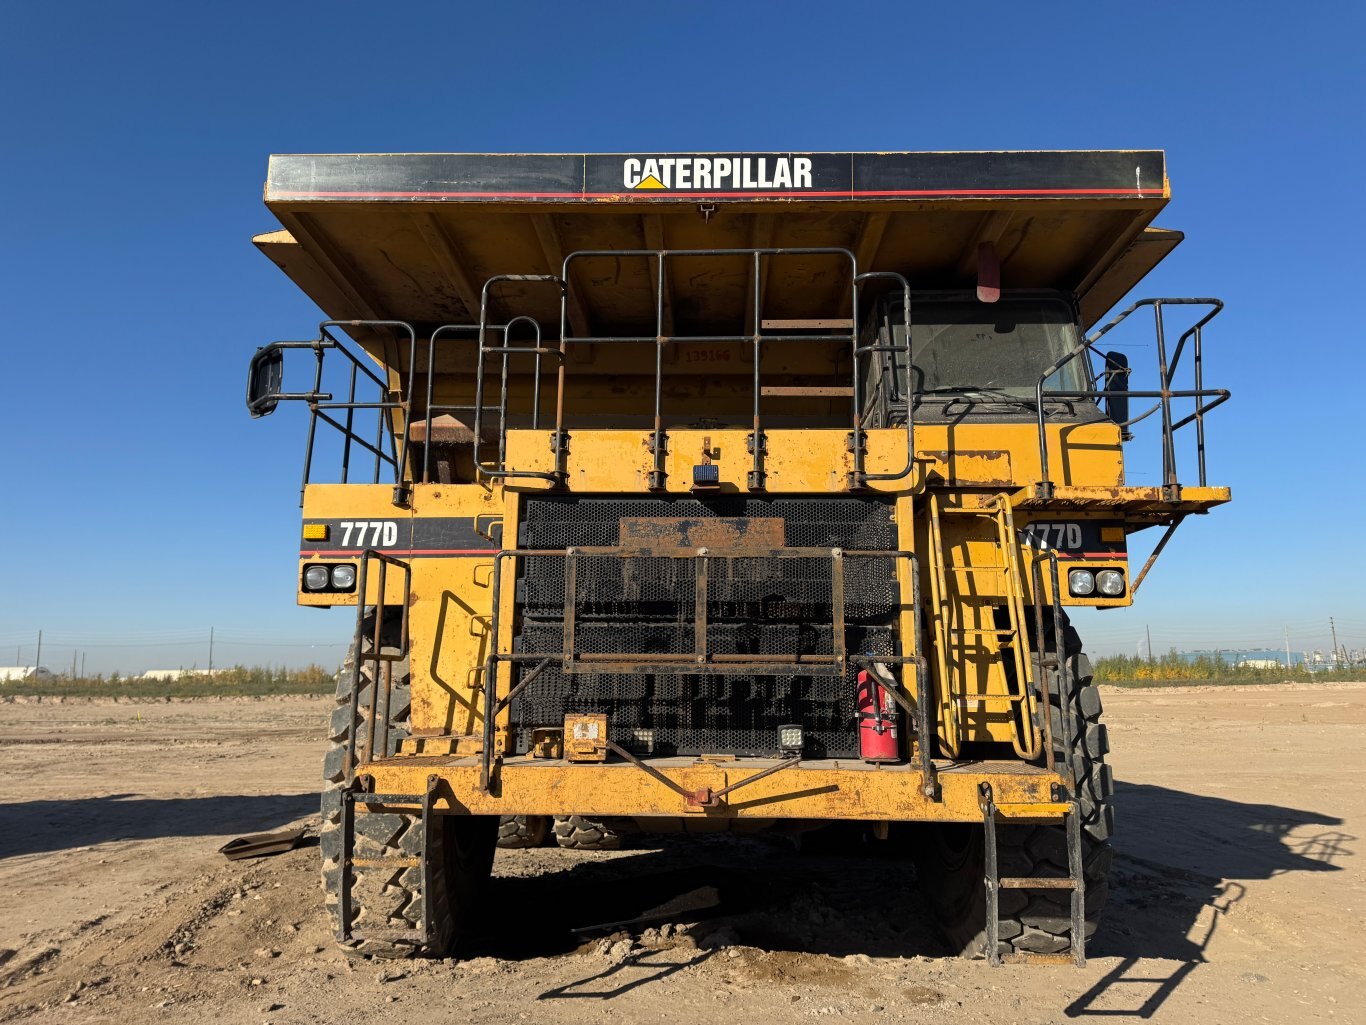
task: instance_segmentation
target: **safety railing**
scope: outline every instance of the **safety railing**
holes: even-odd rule
[[[497,275],[486,282],[481,295],[474,434],[483,454],[481,438],[485,411],[496,408],[499,420],[497,461],[475,460],[480,475],[491,478],[548,478],[561,485],[567,477],[568,437],[565,402],[568,347],[613,344],[642,344],[655,346],[652,418],[648,447],[654,462],[647,479],[649,490],[662,490],[666,487],[668,438],[663,411],[663,384],[666,346],[675,343],[747,344],[753,348],[751,428],[746,444],[752,460],[746,483],[751,491],[762,491],[766,484],[762,368],[764,346],[771,343],[818,342],[847,345],[852,356],[851,414],[849,487],[857,489],[872,481],[904,480],[914,469],[914,418],[906,418],[906,460],[898,470],[874,474],[866,471],[866,429],[863,423],[863,362],[869,356],[894,351],[911,360],[910,287],[904,276],[890,272],[859,272],[854,254],[843,248],[758,248],[754,249],[689,249],[581,250],[566,255],[558,275]],[[747,299],[749,330],[743,333],[691,334],[666,331],[667,267],[669,260],[725,256],[746,257],[751,261],[752,290]],[[766,332],[762,306],[765,260],[798,257],[831,257],[846,265],[851,316],[848,332]],[[654,261],[654,332],[650,334],[596,334],[573,336],[570,325],[574,263],[605,258]],[[528,354],[535,357],[533,417],[539,418],[539,394],[542,357],[557,359],[555,425],[552,437],[556,469],[550,474],[506,467],[507,393],[509,359]],[[505,328],[499,345],[498,328],[490,324],[491,287],[506,282],[553,285],[560,293],[559,343],[557,348],[542,346],[537,325],[535,347],[510,346]],[[902,289],[905,338],[903,345],[858,345],[860,288],[873,281],[892,283]],[[498,356],[502,375],[498,404],[486,407],[483,401],[489,354]],[[531,318],[517,317],[506,326]]]
[[[652,416],[648,446],[654,461],[647,480],[650,490],[665,489],[668,437],[663,410],[664,349],[672,343],[733,343],[751,346],[753,361],[747,484],[751,491],[764,491],[766,484],[762,362],[766,345],[805,342],[846,345],[851,356],[849,488],[859,489],[874,481],[905,480],[914,470],[914,417],[905,418],[905,460],[888,472],[871,473],[866,469],[867,433],[864,417],[865,362],[895,352],[909,364],[912,358],[910,285],[902,275],[884,271],[860,272],[854,254],[842,248],[584,250],[568,254],[558,275],[495,275],[483,284],[479,324],[449,324],[438,327],[426,338],[426,379],[418,392],[420,346],[414,326],[402,321],[325,321],[316,340],[275,342],[253,356],[247,403],[253,416],[266,415],[282,400],[301,400],[311,408],[301,491],[311,480],[318,422],[336,429],[343,437],[341,482],[352,482],[352,449],[365,451],[376,458],[370,482],[378,484],[386,467],[393,481],[395,504],[406,504],[410,483],[430,481],[433,419],[443,414],[466,414],[473,420],[474,463],[478,476],[489,479],[541,479],[560,485],[566,480],[569,437],[566,409],[566,374],[570,346],[641,343],[655,346]],[[753,287],[747,299],[749,330],[731,334],[687,334],[666,331],[664,284],[668,262],[677,258],[741,256],[750,260]],[[577,262],[608,257],[649,259],[655,263],[654,334],[601,334],[573,336],[570,325],[572,267]],[[851,315],[849,331],[766,330],[762,286],[767,262],[786,257],[831,257],[845,266]],[[541,429],[545,362],[554,365],[554,471],[526,470],[507,466],[509,380],[515,360],[531,358],[531,408],[518,425]],[[495,324],[490,317],[496,286],[506,283],[545,284],[560,291],[559,341],[546,345],[539,321],[523,314]],[[389,333],[406,340],[408,374],[401,395],[329,329],[336,327]],[[889,284],[902,292],[903,343],[859,344],[860,291],[871,283]],[[475,396],[472,404],[442,403],[436,393],[438,343],[473,341],[475,349]],[[313,388],[305,393],[281,391],[283,352],[290,349],[311,349],[316,359]],[[345,401],[323,390],[325,354],[336,351],[346,361],[349,377]],[[415,419],[426,427],[420,468],[408,464]],[[373,441],[357,429],[358,415],[372,409],[376,415]],[[489,453],[488,418],[496,416],[496,446]],[[531,345],[514,343],[513,333],[524,328],[532,334]],[[487,377],[498,373],[496,400],[488,399]],[[374,387],[374,399],[360,399],[357,388]],[[390,367],[404,367],[402,357],[383,360]],[[420,410],[414,402],[417,395],[425,397]]]
[[[373,456],[374,464],[369,483],[379,484],[387,466],[395,489],[395,504],[405,503],[408,491],[407,438],[400,443],[387,420],[397,413],[406,423],[412,407],[414,373],[410,373],[406,390],[396,398],[388,382],[363,362],[363,355],[355,352],[329,329],[338,327],[373,331],[399,336],[400,341],[387,340],[384,344],[398,346],[406,336],[409,368],[416,368],[417,340],[415,329],[407,322],[387,320],[321,322],[317,339],[306,341],[277,341],[257,350],[251,361],[247,399],[248,409],[253,417],[268,415],[282,401],[306,401],[310,411],[300,495],[311,481],[319,422],[342,434],[341,483],[352,483],[351,454],[358,449]],[[283,354],[290,350],[310,350],[316,358],[312,389],[305,392],[283,392]],[[338,400],[332,392],[324,391],[325,356],[334,351],[346,361],[347,387],[345,400]],[[357,416],[373,410],[375,428],[373,442],[361,434]],[[385,361],[392,367],[402,366],[401,354],[396,353],[393,359]],[[372,390],[373,398],[362,399],[357,390]]]
[[[848,650],[846,607],[851,591],[846,586],[846,560],[904,561],[911,589],[911,621],[919,622],[919,569],[916,554],[906,550],[846,550],[837,548],[783,547],[753,549],[575,547],[552,550],[505,549],[495,554],[492,587],[491,645],[484,668],[482,785],[488,786],[495,754],[496,722],[511,703],[556,663],[564,674],[847,677],[851,666],[912,666],[914,687],[903,690],[896,681],[881,680],[894,699],[910,714],[916,732],[927,796],[934,792],[928,683],[925,660],[911,642],[908,655],[876,654]],[[710,641],[711,608],[737,596],[719,590],[713,563],[742,560],[770,567],[792,560],[819,560],[829,565],[829,617],[829,644],[813,651],[718,652]],[[681,592],[668,580],[660,585],[661,593],[670,592],[673,605],[687,606],[691,616],[680,626],[691,626],[692,643],[688,650],[660,651],[585,651],[578,627],[581,564],[590,559],[614,560],[623,568],[630,560],[667,560],[693,564],[685,575],[692,586]],[[556,559],[563,565],[563,622],[558,650],[506,650],[500,641],[503,631],[503,586],[509,566],[535,559]],[[511,664],[516,681],[500,696],[499,666]],[[887,579],[894,591],[898,586],[895,571]],[[514,568],[521,589],[528,586]],[[894,607],[903,608],[898,596]]]
[[[1034,554],[1030,565],[1034,620],[1034,651],[1040,671],[1036,682],[1044,736],[1045,764],[1050,771],[1057,771],[1056,749],[1060,746],[1064,754],[1065,766],[1062,773],[1076,792],[1072,752],[1077,751],[1077,738],[1072,692],[1075,686],[1065,648],[1064,617],[1061,604],[1061,579],[1059,559],[1056,551],[1047,549]],[[1064,735],[1060,738],[1054,738],[1050,676],[1049,669],[1055,670],[1058,693],[1059,722]],[[1050,612],[1052,638],[1046,636],[1044,608]],[[1046,591],[1042,567],[1045,562],[1049,568]],[[1045,656],[1051,638],[1053,654],[1051,658]],[[1049,604],[1045,606],[1045,594],[1050,595]]]
[[[366,549],[360,557],[357,584],[357,616],[353,647],[355,675],[350,696],[350,716],[344,756],[344,775],[349,781],[357,768],[390,756],[390,724],[394,666],[410,657],[409,612],[411,592],[411,568],[408,563],[372,549]],[[391,567],[402,574],[401,596],[398,605],[398,644],[390,643],[396,639],[385,635],[387,612],[396,606],[387,601],[388,572]],[[362,674],[367,664],[371,667],[368,710],[361,706]],[[375,576],[375,604],[367,605],[372,564],[378,567]],[[367,631],[366,611],[371,613],[372,624]],[[358,730],[358,724],[364,728],[363,736]]]
[[[1084,399],[1126,402],[1128,398],[1155,399],[1155,404],[1138,415],[1116,421],[1127,434],[1129,428],[1156,413],[1160,413],[1162,444],[1162,492],[1165,499],[1173,502],[1180,497],[1175,438],[1176,432],[1193,422],[1196,426],[1196,445],[1199,486],[1206,486],[1204,415],[1230,398],[1229,390],[1204,388],[1202,330],[1224,308],[1221,300],[1209,298],[1151,298],[1135,302],[1048,367],[1035,385],[1041,476],[1035,487],[1036,497],[1045,500],[1053,499],[1055,486],[1049,468],[1046,400]],[[1150,307],[1154,313],[1159,386],[1157,390],[1132,391],[1126,386],[1131,369],[1122,354],[1101,352],[1096,343],[1142,307]],[[1094,353],[1102,360],[1101,389],[1071,391],[1044,390],[1048,381],[1066,366],[1086,353]],[[1169,360],[1164,309],[1170,306],[1208,306],[1212,308],[1181,334]],[[1192,349],[1193,389],[1173,389],[1179,363],[1189,341]],[[1173,420],[1172,400],[1194,400],[1194,411],[1179,420]]]

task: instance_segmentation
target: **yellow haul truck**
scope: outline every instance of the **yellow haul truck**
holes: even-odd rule
[[[266,345],[251,360],[247,401],[253,417],[296,399],[309,409],[297,585],[300,605],[355,609],[355,641],[340,680],[325,764],[323,877],[341,945],[392,956],[446,952],[469,935],[497,839],[532,843],[552,818],[563,843],[604,844],[626,827],[690,832],[807,828],[846,819],[906,841],[941,929],[959,949],[999,960],[1080,961],[1107,894],[1113,797],[1100,699],[1066,609],[1129,606],[1152,560],[1135,575],[1126,551],[1130,533],[1162,527],[1154,559],[1179,523],[1230,498],[1205,480],[1205,415],[1229,396],[1203,383],[1202,332],[1222,305],[1211,299],[1145,299],[1093,328],[1183,236],[1150,225],[1171,195],[1161,151],[977,153],[284,155],[271,158],[265,200],[284,228],[254,240],[327,314],[317,338]],[[286,389],[285,356],[306,364],[307,380]],[[1132,369],[1118,337],[1155,358]]]

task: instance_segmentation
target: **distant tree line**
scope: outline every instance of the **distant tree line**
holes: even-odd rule
[[[1091,660],[1096,682],[1125,686],[1135,686],[1188,683],[1253,683],[1349,681],[1366,679],[1366,671],[1360,668],[1311,671],[1302,662],[1287,667],[1231,663],[1218,655],[1201,655],[1193,659],[1181,656],[1173,649],[1154,659],[1125,655],[1108,656]]]
[[[280,694],[329,694],[335,690],[336,672],[314,664],[303,668],[237,665],[214,670],[212,675],[187,670],[184,675],[176,679],[149,680],[138,677],[122,677],[117,672],[86,677],[52,677],[36,678],[0,685],[0,695],[96,697],[135,697],[258,696]]]

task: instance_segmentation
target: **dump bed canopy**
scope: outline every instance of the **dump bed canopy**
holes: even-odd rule
[[[1058,289],[1077,294],[1087,326],[1097,320],[1183,238],[1180,233],[1149,226],[1170,195],[1161,151],[1050,152],[671,154],[410,154],[276,155],[270,161],[264,200],[286,229],[258,236],[254,242],[333,319],[397,319],[425,328],[448,323],[478,323],[483,283],[498,274],[559,274],[567,254],[582,250],[848,249],[861,271],[897,271],[916,288],[971,287],[983,242],[993,245],[1003,289]],[[672,333],[744,330],[756,285],[752,259],[708,254],[669,260],[663,285]],[[571,264],[568,322],[575,336],[653,328],[657,267],[645,257],[594,258]],[[758,281],[764,318],[849,317],[849,261],[841,257],[802,255],[765,259]],[[493,318],[530,315],[554,337],[561,319],[558,291],[542,285],[501,285]]]

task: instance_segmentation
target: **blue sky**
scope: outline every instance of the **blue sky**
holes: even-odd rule
[[[1287,625],[1295,649],[1327,644],[1330,615],[1344,644],[1365,645],[1359,375],[1366,334],[1357,300],[1362,278],[1365,63],[1358,52],[1366,21],[1359,4],[1301,5],[1292,19],[1263,7],[1155,3],[1133,10],[1099,4],[395,4],[30,4],[8,7],[0,37],[0,222],[5,441],[1,444],[0,664],[32,656],[36,631],[45,630],[44,663],[60,668],[80,649],[91,671],[205,662],[209,627],[217,629],[216,661],[334,661],[348,632],[348,615],[293,607],[301,418],[249,422],[241,402],[247,357],[271,338],[308,337],[319,313],[248,241],[276,224],[260,202],[270,152],[1165,148],[1175,197],[1158,223],[1184,230],[1188,239],[1143,288],[1145,294],[1217,294],[1230,305],[1208,342],[1208,380],[1236,394],[1210,421],[1211,479],[1234,487],[1235,504],[1181,529],[1133,609],[1082,618],[1093,651],[1133,650],[1150,623],[1155,648],[1277,645]]]

